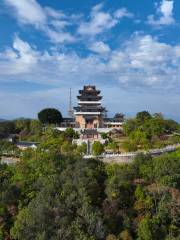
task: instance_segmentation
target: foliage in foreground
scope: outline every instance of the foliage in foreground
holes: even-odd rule
[[[156,158],[141,155],[137,157],[133,163],[128,165],[107,165],[95,160],[83,160],[78,153],[62,155],[61,151],[57,151],[57,148],[51,148],[46,152],[42,151],[43,146],[36,151],[26,151],[21,161],[15,166],[0,165],[0,239],[37,240],[52,240],[56,239],[67,240],[119,240],[131,239],[146,240],[160,240],[179,239],[180,235],[180,188],[180,152],[173,153]]]

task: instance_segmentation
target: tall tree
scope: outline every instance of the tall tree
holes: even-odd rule
[[[38,114],[38,119],[39,119],[41,123],[46,124],[58,124],[62,122],[62,115],[60,111],[56,109],[52,108],[48,108],[41,110]]]

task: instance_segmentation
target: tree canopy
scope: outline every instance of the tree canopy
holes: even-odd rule
[[[44,139],[44,143],[39,146],[37,150],[26,150],[21,158],[21,161],[14,165],[10,165],[0,164],[0,239],[10,239],[25,240],[38,239],[85,240],[118,240],[133,239],[152,240],[156,239],[163,240],[174,239],[178,240],[180,236],[179,214],[180,204],[180,151],[154,158],[146,155],[138,155],[132,163],[120,165],[114,164],[105,164],[99,161],[92,159],[82,159],[81,155],[74,151],[75,146],[68,144],[69,150],[68,154],[63,154],[60,147],[63,145],[65,140],[63,135],[59,136],[56,131],[48,130]],[[43,151],[45,144],[48,151]]]
[[[52,108],[48,108],[41,110],[38,114],[38,118],[41,123],[46,124],[58,124],[62,122],[62,116],[60,111],[56,109]]]
[[[124,142],[123,144],[123,148],[127,151],[135,151],[139,149],[144,149],[146,150],[150,148],[160,148],[167,145],[173,144],[177,142],[180,142],[180,137],[174,135],[177,131],[178,133],[179,125],[176,121],[175,121],[171,119],[164,119],[163,115],[159,113],[153,114],[152,116],[149,112],[145,111],[144,111],[137,113],[136,117],[131,119],[127,119],[125,123],[123,124],[123,128],[125,136],[128,137]]]
[[[141,123],[142,123],[146,120],[151,118],[151,114],[147,111],[141,111],[143,112],[138,112],[136,115],[136,119]]]
[[[101,155],[102,154],[104,149],[103,144],[98,141],[95,141],[92,146],[92,151],[95,156]]]

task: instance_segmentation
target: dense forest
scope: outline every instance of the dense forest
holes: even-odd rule
[[[53,125],[47,125],[37,120],[20,119],[0,123],[0,155],[7,154],[12,154],[20,159],[16,164],[7,165],[0,161],[0,240],[131,240],[180,240],[180,150],[156,157],[140,154],[130,164],[107,164],[95,159],[83,159],[83,155],[87,152],[85,143],[78,146],[71,141],[80,135],[71,128],[67,128],[65,132],[59,132],[53,128]],[[169,143],[179,142],[179,124],[172,120],[166,120],[160,115],[150,115],[146,112],[140,112],[135,118],[127,120],[124,125],[123,146],[129,150],[146,149],[165,145]],[[39,143],[37,149],[28,149],[21,152],[14,143],[6,141],[10,133],[22,140],[35,141]],[[110,147],[115,151],[118,145],[116,138],[111,135],[101,134],[108,142],[103,146],[98,142],[94,142],[94,155],[100,154],[105,148]]]
[[[0,164],[0,239],[37,240],[54,240],[58,239],[65,240],[93,240],[97,239],[116,240],[126,240],[130,239],[147,240],[176,240],[180,239],[180,151],[164,155],[154,158],[142,155],[137,156],[133,163],[118,165],[105,164],[94,159],[87,160],[83,159],[80,152],[74,151],[63,153],[58,144],[62,141],[61,137],[50,137],[51,131],[48,138],[36,151],[32,150],[26,150],[18,163],[15,165]],[[44,146],[50,143],[48,151],[43,151]]]

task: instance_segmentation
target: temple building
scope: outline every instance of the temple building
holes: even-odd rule
[[[79,139],[73,139],[73,142],[78,145],[85,143],[87,144],[87,154],[92,154],[92,148],[93,142],[98,141],[104,144],[107,140],[102,137],[103,133],[118,134],[122,134],[122,127],[124,120],[124,115],[120,113],[117,114],[113,117],[107,117],[107,112],[106,108],[102,104],[102,96],[100,95],[101,91],[96,89],[96,86],[90,85],[85,85],[81,91],[80,89],[77,98],[77,106],[72,109],[71,92],[70,88],[70,92],[68,117],[63,119],[60,127],[56,127],[57,130],[64,131],[68,128],[72,128],[79,133]]]
[[[96,138],[97,136],[96,132],[92,131],[88,131],[94,129],[98,130],[98,133],[103,132],[108,132],[112,130],[113,129],[121,129],[124,119],[124,115],[122,114],[117,114],[113,117],[107,117],[107,112],[106,108],[102,105],[102,96],[100,95],[101,91],[96,89],[96,86],[90,85],[85,85],[82,90],[79,90],[79,93],[77,97],[77,106],[72,109],[71,104],[72,106],[71,95],[71,89],[70,92],[70,102],[69,106],[70,106],[68,113],[69,117],[64,119],[59,130],[63,131],[67,128],[71,127],[80,132],[84,132],[84,136],[93,137],[91,138]]]
[[[96,86],[92,86],[88,85],[90,86],[84,86],[83,90],[79,90],[79,95],[77,96],[78,102],[78,106],[74,107],[74,111],[76,127],[83,129],[91,129],[100,128],[104,127],[104,123],[103,118],[105,117],[106,111],[105,107],[102,106],[101,103],[102,96],[100,96],[100,91],[96,89]]]

